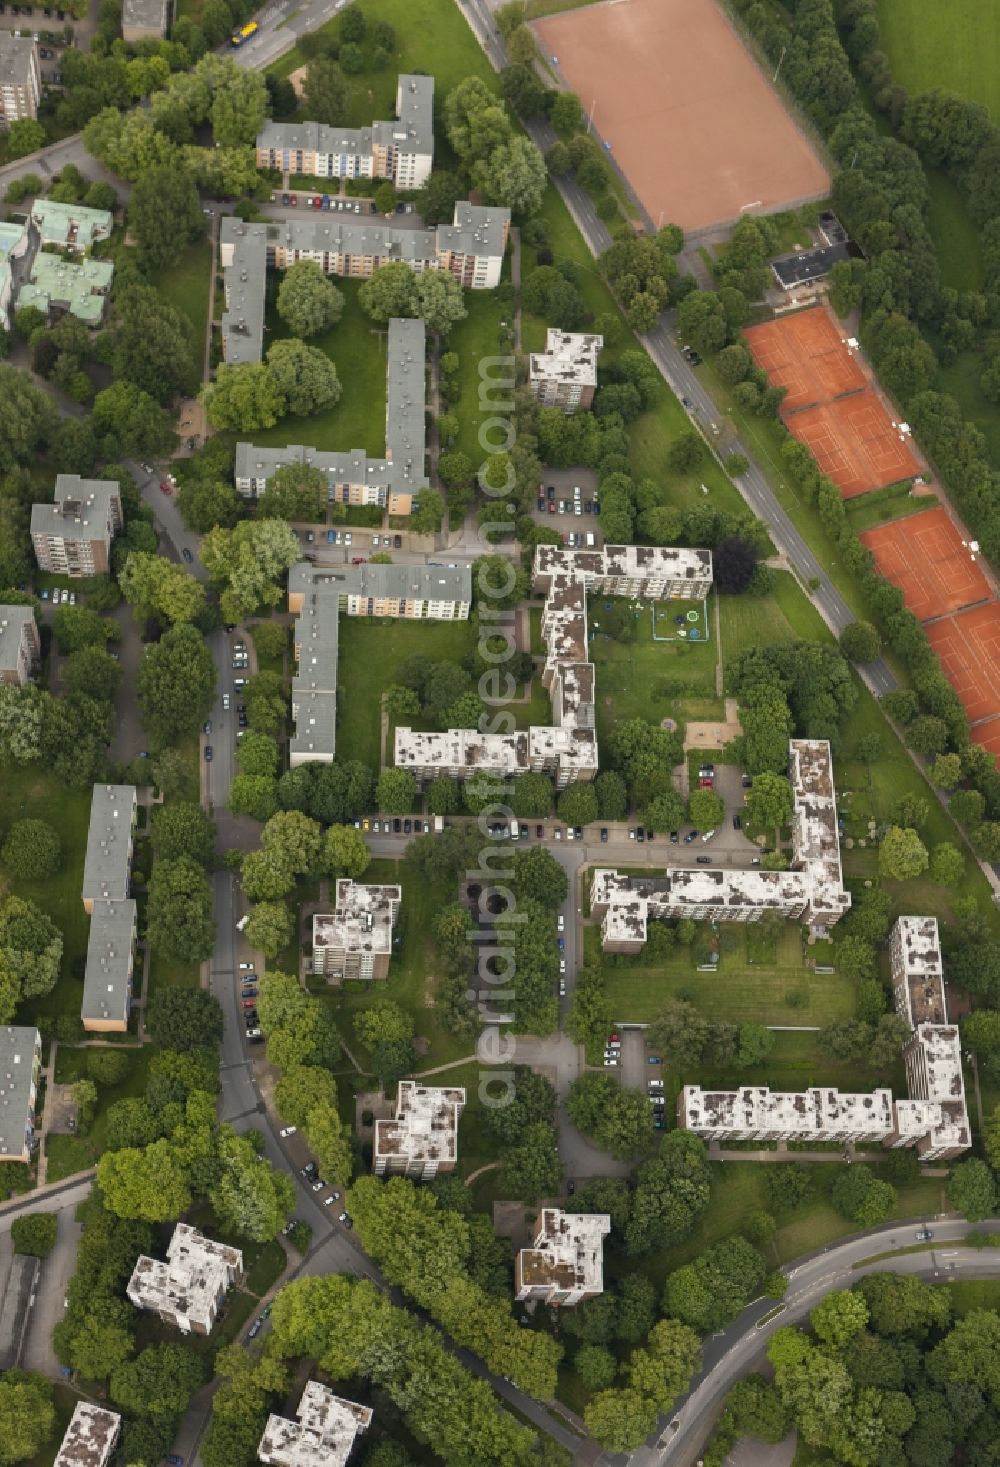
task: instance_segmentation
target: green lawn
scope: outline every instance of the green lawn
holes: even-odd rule
[[[198,383],[202,380],[207,323],[212,286],[210,275],[212,250],[208,240],[203,238],[188,245],[175,265],[154,277],[153,282],[168,303],[188,318],[192,325],[191,354]]]
[[[803,639],[824,641],[828,639],[829,633],[821,618],[790,572],[776,571],[774,593],[766,597],[720,596],[720,601],[722,653],[725,665],[748,648]]]
[[[940,170],[926,167],[929,196],[929,225],[940,264],[942,284],[963,291],[975,291],[981,289],[983,277],[982,247],[977,228],[969,214],[964,200],[956,184]]]
[[[980,387],[980,378],[986,364],[985,356],[976,351],[965,351],[952,365],[940,368],[936,385],[938,390],[952,395],[958,402],[966,419],[974,423],[986,439],[989,454],[994,465],[1000,465],[1000,409],[986,398]]]
[[[936,501],[928,496],[915,494],[907,483],[890,486],[852,498],[846,503],[847,519],[856,533],[921,512],[933,506]]]
[[[81,975],[89,936],[89,920],[82,905],[81,890],[92,791],[69,789],[40,769],[5,769],[0,783],[0,829],[4,834],[12,822],[26,818],[44,819],[58,830],[62,843],[62,867],[54,876],[42,881],[9,879],[9,892],[33,902],[46,912],[63,934],[64,946],[59,982],[50,993],[21,1004],[17,1017],[19,1023],[34,1022],[42,1015],[79,1015],[83,984],[72,976],[74,963]]]
[[[362,449],[375,456],[385,453],[386,349],[385,328],[377,326],[363,311],[358,301],[359,282],[339,279],[334,282],[345,298],[344,312],[339,322],[328,332],[309,340],[309,344],[325,352],[337,366],[343,394],[335,407],[306,418],[287,416],[272,428],[254,433],[254,443],[276,447],[292,443],[330,450]],[[268,314],[271,341],[291,335],[273,307],[273,291],[277,282],[272,276]]]
[[[644,964],[640,958],[617,965],[603,965],[604,984],[616,1022],[649,1022],[667,999],[686,997],[711,1018],[735,1022],[755,1021],[770,1024],[823,1025],[855,1014],[855,982],[835,974],[818,974],[806,967],[799,925],[785,922],[770,942],[762,945],[752,927],[734,925],[722,927],[717,972],[699,972],[691,949],[676,947],[665,960]],[[601,967],[599,928],[587,927],[585,945],[588,962]]]
[[[475,634],[471,621],[444,622],[389,620],[378,621],[344,616],[340,618],[338,680],[348,695],[337,700],[337,749],[341,757],[360,759],[376,770],[379,765],[380,701],[382,693],[397,680],[398,669],[410,656],[425,655],[437,660],[460,662],[474,648]]]
[[[942,5],[939,0],[876,0],[883,48],[889,57],[894,78],[912,93],[941,86],[985,105],[991,112],[994,122],[1000,123],[1000,32],[994,0],[962,0],[960,5]]]
[[[487,454],[479,439],[479,429],[486,419],[495,415],[495,406],[484,409],[480,401],[480,364],[487,359],[510,355],[510,347],[499,345],[500,321],[512,319],[512,307],[504,304],[496,291],[469,291],[464,296],[468,317],[453,328],[442,349],[458,354],[460,361],[459,381],[462,392],[455,403],[442,407],[459,417],[460,432],[453,449],[466,453],[478,471]],[[501,401],[506,394],[493,389],[490,396],[495,403]],[[494,432],[489,440],[495,444],[498,436]],[[500,369],[492,369],[491,376],[496,378]]]
[[[665,642],[652,640],[652,614],[648,605],[643,605],[636,620],[637,632],[636,641],[625,644],[612,640],[599,631],[604,598],[592,601],[588,624],[597,630],[591,641],[590,654],[596,670],[598,740],[607,739],[616,721],[638,716],[657,723],[674,713],[674,699],[680,692],[709,697],[714,694],[716,650],[714,643]]]
[[[455,1039],[442,1025],[434,1005],[436,970],[431,922],[435,912],[455,899],[455,886],[447,880],[426,884],[413,876],[404,861],[376,860],[367,869],[363,879],[368,883],[399,883],[402,887],[400,923],[401,941],[394,953],[388,978],[384,982],[329,989],[329,1001],[340,1029],[358,1062],[367,1070],[371,1059],[353,1033],[352,1016],[381,996],[389,996],[414,1016],[416,1038],[427,1040],[426,1053],[419,1059],[419,1068],[428,1068],[463,1057],[474,1049],[474,1041]],[[342,1097],[348,1088],[341,1086]],[[353,1125],[353,1100],[350,1119]]]
[[[155,1050],[148,1045],[139,1050],[128,1050],[130,1068],[123,1081],[115,1086],[98,1086],[98,1105],[94,1121],[87,1135],[52,1135],[45,1140],[48,1165],[47,1180],[51,1182],[94,1165],[105,1149],[107,1108],[114,1101],[128,1097],[140,1097],[145,1093],[150,1063]],[[60,1083],[70,1083],[87,1075],[86,1062],[88,1050],[60,1046],[57,1055],[56,1081]]]

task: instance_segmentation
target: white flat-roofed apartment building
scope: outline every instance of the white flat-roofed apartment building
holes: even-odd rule
[[[118,1413],[99,1407],[87,1401],[78,1401],[52,1467],[108,1467],[120,1435],[121,1417]]]
[[[451,1172],[457,1163],[458,1122],[466,1100],[466,1090],[458,1087],[431,1087],[414,1080],[402,1080],[399,1084],[396,1118],[376,1120],[373,1153],[373,1169],[377,1175],[403,1175],[420,1180],[430,1180],[441,1172]]]
[[[258,1449],[259,1462],[276,1467],[344,1467],[359,1434],[367,1429],[373,1417],[373,1410],[340,1397],[319,1382],[309,1381],[305,1387],[296,1412],[296,1422],[271,1413]]]
[[[39,64],[36,46],[31,36],[16,36],[8,31],[0,32],[0,122],[9,127],[11,123],[23,118],[36,118],[41,93]]]
[[[954,1158],[967,1150],[972,1142],[962,1074],[960,1035],[956,1026],[948,1024],[938,929],[935,917],[899,917],[891,935],[890,951],[896,1009],[913,1030],[903,1049],[909,1096],[896,1100],[888,1089],[849,1095],[824,1086],[799,1093],[776,1093],[764,1087],[742,1087],[734,1091],[707,1091],[697,1086],[684,1086],[678,1101],[678,1125],[708,1140],[880,1142],[890,1148],[913,1146],[923,1162]]]
[[[0,605],[0,683],[24,686],[39,663],[41,652],[40,637],[32,606],[10,605]]]
[[[302,463],[320,470],[327,478],[330,501],[353,505],[377,505],[396,515],[410,515],[415,496],[429,484],[425,471],[426,439],[426,373],[425,369],[426,329],[422,320],[394,318],[387,325],[386,453],[382,459],[368,455],[364,450],[322,451],[297,445],[280,448],[262,448],[246,442],[237,443],[234,473],[236,489],[246,497],[259,497],[278,468]]]
[[[346,979],[378,980],[388,977],[392,948],[392,936],[401,903],[401,887],[397,885],[373,885],[357,883],[348,878],[340,878],[335,885],[335,905],[333,913],[316,913],[313,917],[313,972],[342,981]]]
[[[120,490],[118,482],[83,479],[77,474],[59,474],[56,479],[53,503],[34,503],[31,511],[30,530],[36,561],[41,570],[73,577],[86,577],[109,572],[111,540],[123,525]]]
[[[515,1260],[514,1296],[517,1301],[535,1300],[552,1306],[571,1307],[603,1293],[603,1241],[611,1229],[611,1216],[604,1214],[567,1213],[558,1208],[543,1208],[533,1246],[519,1251]]]
[[[175,1227],[167,1252],[167,1262],[142,1255],[138,1258],[127,1288],[127,1296],[136,1307],[157,1314],[163,1321],[175,1325],[182,1333],[209,1334],[228,1289],[243,1279],[243,1258],[240,1250],[209,1239],[187,1224],[178,1222]]]
[[[396,121],[376,121],[368,128],[351,128],[308,121],[298,123],[267,121],[256,139],[257,166],[295,175],[333,179],[380,178],[392,180],[400,190],[414,190],[423,186],[432,169],[434,150],[433,123],[434,78],[411,74],[399,74],[396,95]]]
[[[601,919],[602,947],[609,952],[638,953],[645,944],[648,920],[688,917],[698,921],[758,921],[770,915],[805,920],[818,932],[826,932],[850,907],[850,895],[843,886],[830,745],[825,741],[792,740],[790,744],[790,774],[793,796],[793,869],[781,872],[696,868],[671,870],[660,877],[628,877],[606,868],[593,871],[591,899],[592,913]]]
[[[332,762],[336,752],[336,723],[338,676],[338,625],[340,615],[449,621],[469,619],[471,607],[471,567],[448,567],[415,564],[397,565],[367,563],[359,566],[322,566],[300,561],[289,572],[288,607],[295,616],[293,642],[296,670],[292,685],[292,714],[295,730],[288,750],[291,767],[310,762]]]
[[[547,653],[542,679],[552,702],[552,724],[503,735],[456,728],[438,732],[416,732],[402,725],[395,731],[394,762],[423,782],[443,774],[463,780],[485,772],[507,777],[533,771],[551,776],[558,788],[595,778],[598,767],[594,667],[588,657],[587,595],[600,593],[652,599],[705,599],[712,582],[712,559],[710,550],[661,547],[615,546],[579,552],[548,545],[536,547],[532,588],[545,593],[541,630]]]
[[[597,359],[605,343],[599,334],[575,333],[548,327],[544,352],[529,355],[529,383],[534,396],[544,406],[558,407],[567,414],[591,408],[597,382]]]
[[[35,1107],[41,1060],[41,1035],[36,1027],[0,1025],[0,1161],[26,1162],[30,1159],[34,1140]]]

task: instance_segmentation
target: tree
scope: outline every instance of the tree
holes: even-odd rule
[[[426,791],[427,807],[432,815],[443,816],[456,813],[462,801],[458,781],[448,776],[438,776],[429,783]]]
[[[566,1031],[575,1042],[585,1046],[591,1062],[597,1062],[613,1021],[612,1009],[605,992],[602,975],[599,969],[585,968],[578,973],[569,1012],[565,1022]]]
[[[113,1401],[127,1411],[141,1416],[176,1421],[187,1408],[193,1395],[206,1379],[206,1369],[203,1357],[180,1344],[166,1343],[147,1346],[134,1360],[121,1365],[111,1375],[110,1394]]]
[[[321,123],[333,125],[343,122],[346,110],[348,92],[346,79],[334,59],[320,56],[310,61],[302,85],[303,102],[308,116]]]
[[[71,655],[63,669],[63,689],[66,697],[87,697],[99,703],[111,704],[121,682],[121,669],[115,659],[99,647],[89,647]]]
[[[698,1065],[708,1045],[711,1033],[711,1023],[686,999],[667,1000],[650,1023],[648,1037],[666,1061],[679,1067],[693,1067]]]
[[[879,852],[879,870],[882,875],[897,880],[905,880],[917,877],[927,869],[929,863],[928,852],[914,829],[892,826],[885,832]]]
[[[129,227],[137,242],[141,262],[148,269],[158,271],[168,268],[177,262],[187,245],[204,234],[204,220],[197,188],[192,178],[185,170],[173,167],[155,167],[139,175],[132,189],[128,207]]]
[[[228,807],[234,815],[247,815],[264,823],[279,809],[276,782],[273,775],[242,773],[234,777],[230,785]],[[246,742],[249,733],[241,743]]]
[[[116,377],[125,377],[160,403],[167,403],[179,394],[194,392],[196,384],[192,363],[193,330],[189,319],[174,307],[153,287],[136,279],[129,281],[116,292],[115,310],[109,331],[100,343],[108,348],[111,369]],[[194,238],[202,234],[202,220],[198,197],[194,195]],[[164,245],[161,237],[153,248],[162,252]],[[183,231],[175,237],[184,242]]]
[[[18,897],[10,896],[0,902],[0,1014],[6,1024],[11,1021],[16,1003],[21,999],[42,995],[51,991],[58,979],[63,952],[63,935],[47,915],[31,902]]]
[[[359,289],[358,299],[365,312],[375,320],[385,322],[394,317],[414,317],[417,312],[416,273],[404,262],[396,260],[376,271]]]
[[[55,1213],[38,1212],[22,1214],[13,1219],[11,1226],[11,1240],[15,1252],[42,1258],[46,1257],[55,1245],[58,1219]]]
[[[415,1059],[413,1044],[413,1020],[411,1015],[392,999],[382,998],[355,1015],[354,1028],[360,1040],[370,1050],[372,1066],[384,1087],[393,1084],[413,1067]]]
[[[832,1205],[844,1216],[864,1228],[874,1227],[886,1217],[895,1203],[896,1193],[891,1184],[878,1180],[869,1166],[855,1163],[840,1170],[834,1182],[831,1192]]]
[[[691,791],[688,800],[688,814],[691,821],[697,828],[703,830],[716,829],[721,823],[725,813],[725,807],[722,798],[712,790],[699,788]]]
[[[140,662],[136,688],[139,707],[152,740],[161,747],[197,732],[210,710],[216,686],[216,672],[211,654],[201,634],[191,625],[179,624],[166,633],[158,643],[145,648]]]
[[[671,443],[667,457],[670,468],[678,473],[685,473],[690,471],[700,462],[703,451],[703,441],[695,431],[689,430],[683,433]]]
[[[618,1371],[618,1362],[607,1348],[597,1345],[585,1345],[574,1355],[573,1366],[580,1380],[588,1392],[603,1390],[611,1386]]]
[[[383,771],[377,782],[375,796],[377,808],[391,815],[405,815],[411,810],[416,797],[417,787],[415,778],[409,770],[398,768],[391,768]]]
[[[532,1205],[542,1196],[552,1195],[560,1190],[563,1178],[563,1168],[559,1157],[555,1130],[550,1124],[540,1122],[527,1127],[519,1143],[508,1148],[503,1154],[500,1178],[504,1194]]]
[[[230,429],[246,432],[273,427],[286,410],[286,401],[269,368],[262,363],[221,364],[217,370],[215,381],[202,388],[201,399],[211,425],[219,430]]]
[[[439,528],[444,515],[445,507],[442,497],[437,490],[430,488],[421,490],[414,498],[410,521],[410,528],[414,534],[434,534]]]
[[[127,1148],[103,1154],[98,1161],[97,1179],[106,1207],[120,1217],[157,1222],[171,1221],[181,1216],[191,1204],[192,1198],[187,1169],[176,1148],[167,1139],[161,1139],[142,1149]]]
[[[223,1030],[223,1014],[217,999],[206,990],[199,988],[168,988],[157,990],[150,1002],[146,1019],[146,1028],[152,1038],[165,1047],[183,1052],[201,1045],[216,1045],[221,1041]]]
[[[415,282],[415,314],[425,322],[428,331],[442,338],[447,337],[453,325],[466,318],[468,313],[464,303],[462,287],[455,277],[444,271],[425,271],[417,276]]]
[[[489,204],[509,207],[515,215],[527,217],[538,212],[547,182],[547,175],[543,156],[535,144],[525,137],[514,136],[492,150],[489,156],[474,165],[473,176],[477,187]]]
[[[131,1069],[129,1055],[119,1050],[109,1048],[89,1050],[87,1054],[87,1075],[97,1084],[103,1086],[114,1086],[120,1084]]]
[[[881,654],[882,646],[880,634],[869,622],[858,621],[850,624],[845,628],[840,638],[840,647],[845,656],[851,661],[862,665],[875,661]]]
[[[110,623],[88,607],[78,606],[61,606],[54,614],[52,621],[53,634],[59,651],[65,655],[91,646],[106,647]]]
[[[279,410],[279,417],[285,410],[297,416],[308,416],[333,406],[339,401],[342,391],[335,365],[323,351],[293,339],[276,341],[267,352],[267,372],[272,388],[284,402],[284,408]]]
[[[583,125],[583,114],[579,98],[576,94],[570,91],[559,91],[553,97],[549,111],[549,121],[556,132],[562,137],[567,137],[576,132],[580,131]]]
[[[784,776],[765,770],[755,776],[747,803],[746,818],[756,826],[774,830],[791,823],[793,803],[790,781]]]
[[[254,143],[266,119],[268,98],[266,83],[263,75],[253,70],[237,66],[235,61],[229,61],[224,82],[215,91],[210,114],[215,143],[223,148],[232,148]]]
[[[645,1348],[634,1352],[627,1368],[627,1375],[631,1386],[653,1402],[660,1412],[668,1411],[678,1396],[687,1389],[694,1374],[701,1367],[702,1359],[700,1342],[694,1331],[676,1319],[663,1319],[652,1327]]]
[[[850,979],[869,979],[874,977],[876,969],[876,951],[871,942],[864,938],[849,934],[837,942],[835,952],[837,969]],[[884,1009],[884,1004],[880,1004],[879,1013]]]
[[[755,1295],[765,1277],[765,1264],[760,1254],[742,1236],[736,1235],[710,1247],[695,1260],[668,1275],[664,1292],[664,1305],[669,1313],[685,1323],[703,1332],[722,1328],[734,1318]]]
[[[204,536],[200,553],[202,562],[212,581],[225,587],[221,599],[221,610],[235,621],[257,610],[259,605],[276,606],[282,598],[280,583],[289,567],[300,557],[301,548],[294,530],[281,519],[262,519],[241,522],[232,529],[217,528]],[[250,725],[268,731],[269,719],[258,717],[265,709],[253,707],[259,701],[276,709],[272,727],[276,729],[284,712],[283,685],[279,675],[260,673],[248,680],[245,695]]]
[[[962,880],[965,869],[965,860],[959,848],[950,842],[941,842],[933,847],[930,857],[929,874],[932,881],[950,888],[956,887]]]
[[[557,807],[559,818],[567,824],[574,827],[588,825],[598,818],[598,796],[590,784],[577,782],[569,785],[559,797]]]
[[[689,292],[679,304],[677,314],[679,327],[684,340],[703,354],[713,354],[725,345],[728,330],[723,303],[715,293],[697,290]]]
[[[739,594],[746,591],[750,586],[757,568],[758,556],[756,546],[746,538],[734,535],[722,539],[713,551],[713,564],[714,578],[717,589],[723,594]]]
[[[512,862],[514,887],[519,900],[531,899],[550,909],[554,910],[565,901],[569,890],[568,874],[551,853],[542,846],[533,846],[527,850],[516,852]]]
[[[302,260],[291,265],[282,278],[277,295],[277,311],[295,337],[304,339],[328,330],[339,321],[343,313],[344,301],[342,293],[325,273],[317,262],[312,260]]]
[[[954,1207],[971,1222],[977,1222],[993,1215],[997,1204],[997,1189],[995,1177],[987,1164],[976,1157],[959,1162],[955,1167],[947,1185],[948,1196]]]
[[[61,842],[58,832],[46,822],[38,819],[25,819],[13,823],[9,828],[0,853],[0,858],[10,874],[18,879],[38,880],[51,876],[60,868],[62,856]]]
[[[869,1310],[862,1296],[852,1291],[835,1290],[828,1293],[810,1313],[810,1322],[815,1333],[822,1341],[839,1349],[844,1347],[864,1331],[869,1319]]]
[[[490,156],[497,147],[507,141],[511,134],[511,123],[502,104],[480,78],[467,78],[452,89],[445,100],[444,113],[445,129],[454,151],[467,165]]]
[[[0,1462],[5,1467],[36,1457],[57,1427],[52,1386],[44,1377],[19,1370],[0,1372]]]
[[[274,960],[291,940],[294,934],[294,917],[282,901],[262,901],[252,909],[245,931],[247,941],[269,959]]]
[[[257,1242],[265,1242],[276,1236],[292,1214],[295,1204],[295,1184],[290,1176],[273,1168],[268,1160],[259,1154],[251,1137],[237,1135],[224,1127],[218,1146],[218,1159],[221,1169],[219,1180],[208,1195],[221,1227]]]
[[[594,1140],[595,1144],[617,1157],[626,1158],[640,1154],[652,1141],[652,1116],[648,1101],[643,1092],[622,1089],[612,1077],[606,1074],[585,1073],[573,1082],[566,1103],[567,1113],[577,1129]]]
[[[331,876],[358,879],[368,867],[372,858],[362,833],[352,825],[333,825],[327,831],[324,840],[325,865]]]
[[[196,621],[203,612],[205,603],[204,587],[181,566],[156,554],[130,551],[119,575],[119,583],[126,601],[136,608],[137,617],[144,621],[154,614],[173,624]]]
[[[147,914],[147,937],[153,950],[180,963],[201,962],[209,956],[214,946],[214,925],[212,913],[212,893],[203,869],[186,856],[173,860],[158,860],[150,880]]]

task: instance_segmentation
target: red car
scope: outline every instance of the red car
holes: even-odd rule
[[[699,788],[713,790],[713,782],[711,778],[707,777],[703,777],[699,779]]]
[[[357,565],[361,564],[366,563],[366,558],[362,557],[353,557],[352,560],[352,565]]]
[[[166,481],[161,481],[159,486],[161,491],[166,495],[170,496],[173,492],[173,486]]]
[[[550,500],[548,503],[548,512],[552,514],[556,513],[557,507],[554,501]]]
[[[312,204],[315,209],[322,209],[322,196],[317,195],[312,199]]]
[[[242,1005],[244,1009],[252,1009],[256,1008],[256,997],[252,997],[243,999]]]

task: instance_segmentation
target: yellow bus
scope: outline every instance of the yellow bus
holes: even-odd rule
[[[251,21],[236,31],[231,36],[231,46],[236,47],[241,45],[258,31],[259,27],[257,21]]]

